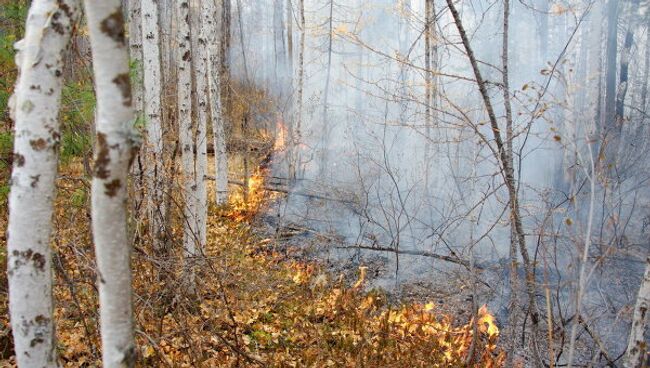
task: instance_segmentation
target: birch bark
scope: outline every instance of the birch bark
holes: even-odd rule
[[[49,245],[60,134],[58,115],[62,85],[62,74],[65,54],[78,13],[78,1],[34,0],[31,5],[27,19],[25,39],[15,44],[17,51],[16,62],[20,75],[10,104],[15,125],[14,158],[9,199],[8,258],[9,305],[17,362],[19,367],[58,367],[53,318],[51,258],[51,250]]]
[[[146,167],[146,173],[148,201],[147,205],[150,224],[150,232],[152,237],[154,249],[163,250],[163,242],[166,210],[163,195],[164,182],[163,143],[161,97],[161,80],[160,29],[158,25],[158,9],[156,0],[142,0],[141,4],[142,20],[142,44],[143,66],[144,100],[144,114],[146,129]]]
[[[625,368],[638,368],[643,366],[648,348],[646,345],[645,334],[647,319],[647,314],[650,307],[650,256],[646,260],[646,268],[642,282],[640,287],[635,305],[630,335],[624,363]]]
[[[209,101],[211,120],[213,132],[213,138],[215,161],[215,199],[217,205],[223,205],[227,203],[228,195],[228,165],[224,124],[223,107],[221,97],[221,77],[226,73],[220,73],[223,58],[225,58],[223,43],[220,46],[219,41],[224,35],[219,35],[214,22],[210,19],[204,21],[207,36],[208,48],[208,71]],[[207,7],[203,13],[207,18],[216,13],[217,9],[211,5],[206,5]],[[222,6],[220,9],[221,12],[229,11],[228,7]],[[219,17],[215,15],[212,19],[217,19],[221,18],[223,23],[226,16]],[[222,24],[221,30],[224,31],[224,25]]]
[[[186,199],[184,210],[185,218],[183,244],[186,257],[195,255],[195,244],[192,231],[193,229],[195,208],[191,195],[193,182],[192,175],[194,163],[194,149],[192,115],[192,61],[190,21],[190,5],[188,1],[179,1],[176,8],[177,16],[177,91],[179,134],[179,141],[181,149],[181,168],[184,192]]]
[[[135,129],[127,50],[123,17],[119,0],[85,0],[92,54],[97,104],[95,161],[91,192],[92,198],[92,228],[96,254],[99,291],[101,335],[103,352],[103,367],[134,367],[136,355],[133,331],[131,273],[130,264],[131,247],[127,239],[126,225],[127,177],[129,166],[137,150],[138,137]]]
[[[194,79],[194,90],[197,110],[194,137],[195,146],[194,165],[192,174],[193,186],[190,190],[195,209],[194,232],[199,249],[203,249],[206,243],[207,201],[207,195],[205,181],[205,177],[207,173],[207,124],[209,113],[208,68],[208,47],[207,38],[212,35],[206,30],[212,31],[214,19],[209,15],[214,13],[214,3],[210,0],[196,0],[197,4],[195,14],[192,18],[194,32],[191,33],[194,58],[192,58]]]

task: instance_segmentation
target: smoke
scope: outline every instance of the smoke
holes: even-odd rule
[[[297,180],[292,193],[280,209],[286,223],[293,222],[342,237],[346,244],[414,252],[429,252],[468,261],[485,268],[503,266],[511,248],[507,192],[504,187],[487,116],[467,58],[448,10],[436,1],[435,71],[425,69],[424,1],[306,1],[303,116],[298,116],[296,96],[300,37],[298,1],[293,0],[293,59],[288,59],[286,33],[277,34],[278,23],[288,19],[276,1],[244,1],[233,16],[233,40],[230,55],[232,75],[272,92],[281,103],[283,120],[294,127],[300,122],[302,135],[294,150]],[[644,106],[630,110],[623,130],[617,163],[625,172],[612,173],[603,167],[602,110],[604,74],[602,42],[604,3],[583,1],[561,2],[512,2],[509,58],[516,174],[527,239],[538,270],[538,281],[557,291],[557,310],[567,313],[574,307],[571,299],[579,256],[588,236],[594,245],[589,257],[592,274],[586,298],[588,312],[619,310],[632,298],[641,270],[636,258],[645,255],[648,211],[647,165],[642,158],[647,150]],[[502,62],[503,9],[500,1],[463,1],[462,16],[499,120],[504,125]],[[460,265],[426,257],[403,256],[401,266],[385,252],[383,258],[391,258],[400,280],[438,277]],[[631,103],[638,103],[646,81],[642,79],[644,46],[639,43],[632,62],[633,83],[628,94]],[[436,77],[433,121],[427,125],[426,79]],[[590,207],[588,181],[597,180],[597,202]],[[273,170],[276,176],[289,177],[286,161],[280,161]],[[591,234],[586,234],[586,220],[591,210],[598,223]],[[604,285],[629,281],[625,291]],[[388,273],[378,284],[388,286],[395,274]],[[341,260],[362,251],[339,251]],[[648,5],[644,2],[635,16],[643,17]],[[612,338],[612,350],[620,348]],[[239,18],[244,35],[239,32]]]

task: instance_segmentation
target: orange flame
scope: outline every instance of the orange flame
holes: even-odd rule
[[[252,176],[248,178],[244,188],[244,186],[237,188],[232,194],[230,200],[230,209],[227,214],[227,216],[237,221],[244,221],[249,219],[258,213],[265,200],[266,194],[264,187],[264,182],[265,170],[258,168]]]
[[[273,148],[274,152],[280,152],[286,150],[287,128],[280,117],[277,121],[277,134],[274,143]]]

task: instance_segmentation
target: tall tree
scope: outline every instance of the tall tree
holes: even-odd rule
[[[617,55],[618,33],[619,0],[609,0],[607,11],[607,27],[606,50],[606,60],[605,65],[606,69],[605,78],[605,103],[604,126],[601,127],[602,133],[611,135],[612,134],[616,135],[618,130],[615,120],[616,115],[615,106],[617,82],[616,77]]]
[[[192,67],[194,87],[192,88],[196,121],[193,128],[194,154],[191,176],[192,187],[187,188],[191,191],[185,193],[194,204],[195,209],[192,221],[193,233],[198,247],[197,252],[201,251],[205,245],[206,240],[207,210],[207,194],[205,182],[205,177],[207,173],[207,123],[209,115],[208,66],[208,48],[207,39],[210,35],[206,31],[205,23],[213,20],[211,14],[215,14],[209,3],[212,0],[194,0],[195,2],[191,8],[191,23]]]
[[[437,117],[438,102],[437,92],[438,54],[437,37],[435,0],[425,0],[425,22],[424,26],[425,52],[425,67],[427,71],[425,78],[425,133],[426,137],[424,162],[425,164],[425,190],[428,196],[430,190],[431,162],[433,158],[432,151],[432,135],[431,131],[434,123]]]
[[[326,75],[324,90],[322,117],[322,130],[320,142],[320,156],[319,170],[321,179],[325,174],[327,169],[329,158],[329,154],[328,150],[330,126],[329,121],[329,101],[331,77],[333,45],[334,30],[333,25],[333,18],[334,0],[329,0],[329,15],[326,22],[328,26],[326,49],[327,54]]]
[[[213,7],[208,4],[203,12],[204,20],[204,28],[207,35],[208,69],[208,86],[210,113],[213,136],[213,142],[215,161],[215,200],[217,205],[223,205],[227,203],[228,195],[228,160],[226,148],[226,139],[224,125],[224,106],[222,102],[223,78],[228,76],[226,72],[220,73],[216,72],[223,63],[229,48],[224,46],[224,33],[227,27],[229,35],[230,19],[229,0],[227,0],[220,7]],[[222,27],[219,31],[212,19],[222,19]],[[214,12],[222,12],[221,17]],[[224,89],[229,90],[228,85]],[[229,95],[224,92],[224,96]]]
[[[509,165],[514,167],[513,152],[513,126],[512,107],[510,91],[509,59],[510,15],[510,0],[504,0],[503,5],[503,27],[502,50],[502,73],[504,104],[506,123],[506,130],[505,155]],[[517,287],[518,283],[517,276],[518,262],[516,233],[510,230],[510,285],[509,318],[508,325],[510,333],[509,339],[506,346],[508,354],[506,365],[512,366],[514,357],[516,338],[516,327],[518,319],[517,310]],[[514,223],[511,223],[511,229],[514,228]],[[511,221],[514,219],[511,215]]]
[[[123,15],[119,0],[85,0],[85,4],[93,59],[94,77],[97,100],[95,161],[91,192],[92,198],[92,228],[95,247],[99,293],[101,334],[103,353],[103,366],[107,368],[122,367],[134,367],[136,358],[136,351],[133,333],[131,270],[130,265],[131,246],[127,238],[126,225],[127,178],[129,167],[136,153],[139,140],[134,125],[127,44],[124,29]]]
[[[189,0],[176,2],[177,28],[177,97],[179,133],[179,141],[181,153],[181,168],[183,187],[183,193],[185,197],[185,204],[183,208],[184,219],[183,224],[183,250],[187,258],[195,255],[196,251],[195,233],[196,227],[196,210],[192,187],[195,186],[194,174],[195,156],[195,144],[193,131],[192,86],[192,49],[190,21],[190,5]]]
[[[165,183],[164,176],[163,152],[164,148],[163,139],[161,97],[162,99],[162,85],[159,18],[158,13],[158,2],[154,0],[142,0],[141,4],[142,20],[142,38],[144,101],[144,115],[146,130],[145,146],[147,191],[148,201],[147,206],[150,225],[150,234],[152,238],[154,249],[161,251],[164,247],[166,208],[163,196]]]
[[[628,12],[627,17],[627,28],[623,48],[621,52],[620,61],[619,84],[618,82],[616,101],[616,123],[617,129],[621,129],[624,120],[625,104],[625,100],[629,86],[629,66],[631,54],[631,50],[634,42],[634,34],[636,26],[637,14],[640,2],[639,0],[631,0],[627,8]]]
[[[13,118],[15,122],[14,165],[12,172],[9,204],[8,242],[7,246],[8,260],[9,305],[17,364],[21,367],[58,367],[53,318],[51,258],[50,240],[55,180],[57,173],[58,149],[61,137],[58,116],[62,86],[64,58],[78,14],[79,6],[76,0],[34,0],[31,4],[27,18],[25,38],[16,44],[17,53],[16,60],[19,76],[11,103]]]
[[[306,29],[304,0],[299,0],[299,11],[300,33],[300,40],[298,62],[297,100],[298,106],[295,131],[296,140],[299,142],[301,139],[301,130],[303,110],[303,101],[304,79],[304,61],[305,49]]]
[[[532,339],[534,366],[538,368],[543,367],[537,339],[539,334],[539,327],[540,317],[536,299],[536,291],[534,265],[531,261],[526,244],[526,240],[521,215],[519,203],[518,188],[515,177],[513,162],[508,154],[506,145],[504,145],[503,140],[492,102],[488,93],[486,84],[479,69],[478,62],[475,56],[458,11],[452,0],[446,0],[447,4],[459,33],[473,71],[479,91],[489,118],[491,129],[496,145],[495,155],[499,163],[501,174],[508,192],[512,231],[518,244],[526,276],[526,289],[528,296],[528,307],[532,323]]]

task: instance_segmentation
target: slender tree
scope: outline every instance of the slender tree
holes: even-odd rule
[[[85,0],[85,4],[92,52],[97,100],[95,161],[91,192],[92,198],[92,228],[97,260],[97,272],[99,291],[101,335],[103,352],[103,367],[134,367],[136,354],[133,332],[131,271],[130,264],[131,246],[128,241],[126,229],[127,174],[137,149],[138,136],[134,127],[134,117],[129,72],[128,51],[125,37],[123,15],[119,0]]]
[[[142,42],[144,97],[144,117],[146,129],[145,148],[146,165],[145,172],[147,182],[148,216],[150,223],[150,233],[153,239],[153,247],[158,251],[163,251],[166,221],[166,213],[165,202],[163,196],[165,182],[164,178],[162,113],[161,101],[162,95],[161,56],[160,47],[160,32],[158,10],[158,2],[154,0],[142,0],[141,4],[142,20]]]
[[[509,57],[510,16],[510,0],[504,0],[503,5],[503,27],[502,50],[502,73],[504,104],[506,123],[506,131],[505,156],[509,166],[514,167],[513,152],[513,127],[512,106],[510,92]],[[510,293],[509,316],[508,326],[510,332],[506,347],[508,351],[506,366],[512,366],[514,356],[516,340],[516,327],[518,322],[517,307],[517,287],[518,283],[517,276],[518,263],[517,248],[517,241],[516,232],[512,231],[514,227],[513,217],[511,215],[510,248]]]
[[[14,160],[9,200],[8,255],[9,307],[17,362],[19,367],[58,367],[53,318],[50,234],[60,138],[60,128],[58,117],[62,85],[64,57],[79,10],[78,2],[74,0],[34,0],[31,4],[27,18],[25,38],[16,44],[17,53],[16,60],[19,76],[11,103],[13,118],[15,122]]]
[[[299,11],[300,33],[300,40],[298,62],[297,101],[298,107],[295,131],[296,140],[299,142],[301,139],[301,127],[303,115],[303,102],[304,80],[304,66],[305,44],[306,34],[305,13],[304,0],[299,0]]]
[[[206,34],[208,58],[208,83],[210,115],[213,134],[213,142],[215,161],[215,200],[217,205],[223,205],[227,203],[228,195],[228,160],[226,148],[226,139],[224,125],[224,111],[221,97],[223,78],[227,73],[217,73],[219,66],[223,64],[223,60],[228,49],[223,46],[223,40],[219,45],[219,40],[224,38],[223,34],[219,35],[219,31],[211,19],[222,19],[221,33],[224,29],[225,18],[229,19],[230,15],[223,14],[220,16],[214,12],[229,12],[229,8],[226,7],[224,2],[221,8],[213,7],[206,3],[206,8],[203,12],[204,20],[204,27]]]
[[[437,100],[437,88],[438,80],[437,76],[438,62],[438,55],[435,0],[425,0],[425,22],[424,26],[425,54],[425,67],[427,71],[425,78],[425,133],[426,137],[424,162],[425,166],[425,192],[429,195],[430,188],[431,166],[431,161],[433,160],[432,131],[433,124],[437,117]]]
[[[619,0],[609,0],[607,10],[607,28],[606,51],[606,60],[605,65],[606,69],[605,78],[605,95],[604,124],[601,128],[604,134],[616,134],[618,130],[615,125],[615,116],[616,118],[615,104],[617,83],[616,76],[617,56],[618,34],[618,26]]]
[[[192,49],[190,23],[190,4],[188,0],[176,2],[177,28],[177,96],[179,133],[179,143],[181,151],[181,169],[183,185],[183,192],[185,196],[184,217],[183,250],[186,257],[194,256],[196,252],[195,234],[196,226],[196,210],[192,187],[195,186],[194,169],[195,159],[194,148],[195,144],[193,132],[192,105]]]
[[[191,9],[191,14],[190,18],[192,22],[191,28],[192,50],[192,67],[194,87],[192,88],[194,101],[196,121],[193,128],[194,154],[194,160],[191,177],[192,186],[186,194],[194,204],[195,209],[192,221],[193,233],[198,246],[197,253],[204,248],[206,240],[207,210],[207,194],[205,182],[205,177],[207,173],[207,123],[209,115],[208,66],[208,56],[209,58],[207,39],[210,35],[206,31],[209,27],[205,27],[207,21],[213,22],[211,14],[214,14],[210,0],[196,0]]]
[[[325,80],[322,115],[322,130],[320,142],[320,160],[319,167],[321,179],[324,176],[327,169],[329,158],[328,150],[329,136],[329,105],[330,85],[331,79],[333,36],[334,38],[333,18],[334,0],[329,0],[329,15],[327,21],[328,28],[327,37],[327,50],[326,78]]]
[[[623,48],[620,55],[620,62],[619,81],[617,89],[616,104],[616,123],[617,129],[621,129],[623,123],[625,111],[625,100],[629,86],[629,67],[632,47],[634,42],[634,34],[636,27],[637,16],[636,13],[639,7],[640,1],[638,0],[631,0],[628,5],[627,28]]]
[[[536,299],[536,292],[534,266],[531,261],[528,251],[520,212],[519,199],[512,161],[508,156],[507,148],[504,144],[497,118],[483,78],[480,69],[458,11],[452,0],[446,0],[471,65],[479,91],[489,118],[492,133],[497,147],[496,153],[502,175],[508,192],[512,229],[519,247],[526,275],[526,289],[528,296],[528,307],[532,323],[532,339],[534,366],[538,368],[543,367],[537,339],[539,332],[540,317]]]

